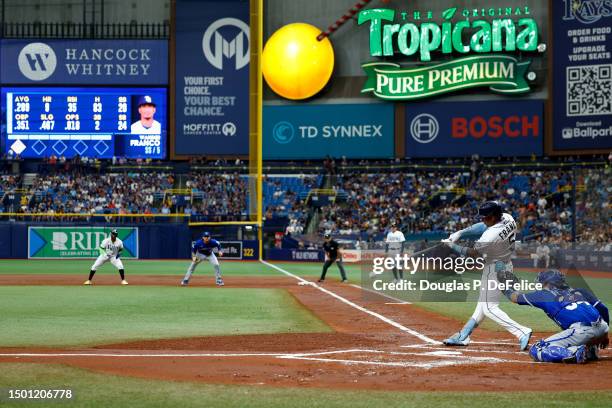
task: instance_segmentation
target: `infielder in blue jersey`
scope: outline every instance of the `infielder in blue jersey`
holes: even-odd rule
[[[535,361],[544,362],[585,363],[589,360],[598,360],[598,349],[608,348],[609,312],[605,304],[586,289],[572,289],[566,282],[565,277],[559,270],[549,270],[539,273],[536,280],[543,285],[543,290],[525,294],[509,289],[503,292],[511,301],[520,305],[528,305],[542,309],[563,331],[545,339],[537,342],[532,346],[529,353]],[[517,278],[503,272],[497,275],[500,281],[513,281]]]
[[[221,274],[220,266],[217,258],[215,252],[222,256],[221,245],[217,240],[211,238],[210,233],[204,231],[202,238],[192,243],[191,250],[192,262],[189,267],[185,276],[181,283],[182,286],[187,286],[193,272],[194,272],[197,265],[204,260],[208,259],[210,263],[214,267],[217,286],[223,286],[224,284]]]

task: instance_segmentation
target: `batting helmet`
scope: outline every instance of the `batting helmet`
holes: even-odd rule
[[[558,270],[554,269],[549,270],[538,273],[536,278],[536,282],[543,284],[548,284],[555,287],[560,288],[564,288],[568,286],[565,280],[565,275]]]
[[[327,239],[331,238],[331,234],[327,233],[325,233],[324,236],[325,239]]]
[[[498,202],[492,201],[487,201],[481,205],[477,213],[481,216],[486,216],[493,215],[498,216],[498,217],[502,215],[502,209]]]

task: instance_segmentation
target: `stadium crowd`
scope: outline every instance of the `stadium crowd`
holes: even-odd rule
[[[517,221],[521,229],[521,239],[543,238],[544,242],[555,243],[566,242],[572,240],[572,171],[558,168],[547,170],[515,170],[511,171],[483,168],[472,168],[470,172],[459,173],[422,172],[410,174],[403,173],[367,174],[355,172],[337,176],[338,181],[334,188],[346,194],[346,203],[338,202],[323,208],[319,229],[320,233],[330,232],[335,234],[369,239],[386,231],[392,222],[397,222],[405,233],[416,233],[426,231],[448,233],[462,229],[475,222],[478,205],[486,200],[498,200]],[[610,225],[609,195],[612,191],[608,170],[582,169],[578,183],[577,215],[580,240],[606,244],[612,237]]]
[[[33,213],[53,215],[70,214],[102,213],[131,214],[151,214],[164,211],[165,203],[155,205],[155,193],[159,192],[171,187],[174,181],[173,176],[163,173],[134,173],[84,174],[61,173],[55,174],[41,175],[35,178],[28,190],[29,199],[27,205],[21,206],[20,211],[24,213]]]
[[[492,165],[476,159],[446,168],[442,164],[438,170],[413,166],[403,170],[392,166],[404,164],[395,160],[381,170],[371,168],[385,163],[367,162],[370,167],[365,173],[359,163],[350,164],[344,160],[337,165],[329,158],[322,170],[326,175],[267,176],[264,180],[265,220],[287,218],[286,232],[294,236],[304,234],[311,219],[315,219],[314,231],[364,239],[380,238],[392,222],[398,222],[404,233],[435,232],[444,234],[464,228],[475,221],[478,205],[485,200],[499,200],[519,223],[523,240],[538,239],[552,244],[570,241],[572,237],[572,220],[574,208],[573,178],[576,174],[576,197],[577,239],[607,245],[612,239],[610,224],[610,195],[612,188],[609,167],[581,168],[574,173],[571,167],[553,166],[516,170]],[[51,216],[66,214],[165,214],[178,213],[212,221],[244,220],[249,212],[248,179],[241,160],[190,164],[219,166],[219,170],[192,170],[188,173],[176,174],[173,170],[146,169],[152,163],[117,160],[104,165],[134,167],[129,169],[98,171],[96,163],[59,159],[39,164],[41,171],[28,177],[26,173],[14,175],[7,171],[0,178],[0,211]],[[319,187],[334,189],[336,200],[318,210],[306,198],[310,190]]]
[[[363,233],[369,236],[384,232],[392,222],[398,222],[406,232],[435,230],[439,220],[439,212],[430,212],[431,217],[427,217],[429,202],[439,194],[453,195],[465,188],[467,177],[463,174],[457,174],[433,172],[419,173],[391,173],[369,174],[354,172],[338,176],[334,189],[340,193],[346,194],[346,203],[338,202],[322,208],[323,215],[319,227],[321,233],[329,231],[343,235],[352,235]]]
[[[191,203],[178,204],[178,210],[182,209],[185,213],[211,221],[241,220],[248,215],[248,178],[238,173],[228,174],[200,173],[193,172],[189,174],[188,179],[185,184],[186,188],[192,192],[193,202]]]

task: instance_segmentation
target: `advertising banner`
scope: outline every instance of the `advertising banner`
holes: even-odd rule
[[[390,104],[348,104],[344,105],[311,105],[265,106],[263,114],[263,159],[321,159],[328,155],[338,158],[344,156],[348,158],[389,158],[394,156],[394,106]]]
[[[233,259],[238,260],[242,259],[243,255],[242,241],[220,241],[222,254],[222,259]]]
[[[529,101],[500,101],[432,103],[411,104],[406,107],[406,134],[405,153],[407,157],[464,157],[477,154],[482,157],[543,155],[543,101],[531,100]]]
[[[306,250],[278,248],[270,248],[266,250],[266,259],[269,260],[288,261],[311,262],[323,262],[325,258],[324,252],[320,250]]]
[[[102,241],[109,236],[111,228],[99,227],[65,227],[59,226],[48,227],[28,227],[28,258],[43,259],[66,259],[89,258],[97,258],[100,254],[98,249]],[[138,258],[138,227],[117,227],[118,237],[123,241],[124,247],[121,257],[127,259]]]
[[[168,42],[163,40],[1,40],[0,45],[0,58],[2,65],[0,80],[1,84],[35,84],[44,85],[48,84],[77,85],[168,85]]]
[[[226,154],[239,155],[248,154],[249,144],[249,63],[250,59],[249,46],[249,2],[236,0],[224,1],[200,1],[178,0],[176,6],[176,128],[174,155],[203,155]]]
[[[571,0],[554,0],[552,4],[552,29],[554,41],[553,86],[553,150],[590,149],[608,149],[612,147],[612,5],[609,1],[585,0],[578,2]]]
[[[545,44],[540,43],[541,34],[538,20],[528,5],[479,8],[470,8],[459,2],[448,2],[448,9],[419,8],[412,3],[395,9],[389,8],[364,9],[358,13],[358,24],[369,28],[369,54],[374,60],[361,65],[368,77],[361,91],[385,100],[400,101],[410,101],[464,91],[473,88],[488,88],[491,93],[515,95],[529,93],[538,75],[530,69],[532,59],[547,50]],[[441,55],[453,55],[462,57],[449,60],[439,61]],[[401,66],[402,60],[411,62],[410,66]],[[422,63],[416,66],[412,63],[415,59]]]

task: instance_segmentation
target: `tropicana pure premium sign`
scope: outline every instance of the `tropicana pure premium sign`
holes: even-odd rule
[[[414,100],[466,89],[487,86],[494,92],[506,94],[518,94],[528,92],[530,88],[528,81],[535,79],[535,73],[527,71],[532,61],[517,59],[513,54],[519,52],[545,51],[545,45],[539,45],[539,28],[532,16],[529,7],[511,7],[507,8],[463,9],[452,8],[445,10],[440,17],[429,11],[400,12],[390,9],[370,9],[359,12],[358,24],[370,23],[369,45],[371,56],[384,58],[397,56],[416,57],[428,65],[413,67],[403,67],[394,62],[372,62],[361,65],[368,76],[361,93],[371,92],[379,98],[390,100]],[[457,58],[437,63],[431,63],[433,54],[453,55]]]

